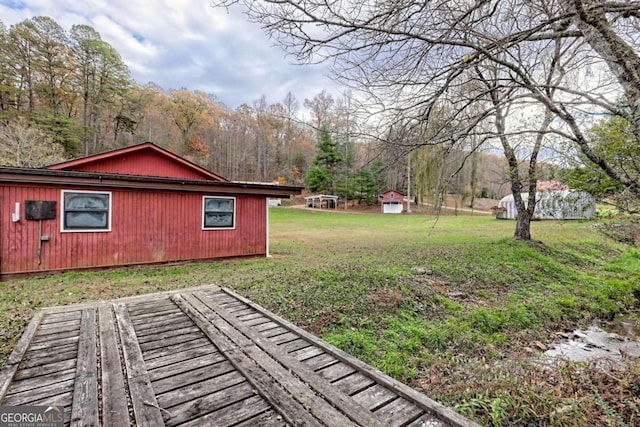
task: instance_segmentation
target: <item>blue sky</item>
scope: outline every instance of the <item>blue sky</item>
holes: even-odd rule
[[[213,8],[207,0],[0,0],[0,18],[6,27],[36,16],[50,16],[67,31],[75,24],[89,24],[118,51],[129,68],[133,79],[141,85],[152,81],[166,90],[184,88],[212,93],[222,102],[233,109],[244,103],[251,104],[265,94],[269,103],[281,102],[289,91],[295,95],[301,106],[304,98],[311,98],[325,88],[337,98],[341,92],[327,76],[327,67],[320,65],[297,65],[279,47],[275,47],[258,25],[250,23],[238,8],[225,9]]]

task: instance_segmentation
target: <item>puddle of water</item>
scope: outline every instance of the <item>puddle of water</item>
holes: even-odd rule
[[[620,335],[620,336],[632,339],[637,339],[636,331],[634,326],[636,321],[632,315],[625,315],[623,316],[618,316],[612,321],[602,327],[608,332]]]
[[[560,341],[544,353],[543,360],[551,362],[560,358],[581,362],[593,362],[603,367],[620,366],[640,357],[640,344],[634,328],[634,321],[628,317],[620,317],[605,326],[606,330],[599,327],[594,326],[584,330],[576,330],[571,338]]]

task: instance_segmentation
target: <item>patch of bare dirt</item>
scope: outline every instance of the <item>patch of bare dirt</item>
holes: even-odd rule
[[[418,276],[413,279],[413,293],[418,299],[428,297],[428,293],[435,293],[463,305],[477,307],[489,305],[489,301],[473,293],[474,286],[470,286],[468,290],[464,289],[451,289],[447,283],[436,277],[428,276]]]
[[[296,322],[297,325],[317,336],[321,336],[326,330],[327,326],[338,323],[339,319],[339,316],[343,310],[341,307],[330,307],[313,313],[315,314],[309,316],[305,319]]]
[[[375,291],[369,294],[367,298],[369,304],[382,309],[389,309],[398,307],[402,304],[405,299],[404,295],[402,293],[395,291],[391,291],[382,290],[378,291]]]

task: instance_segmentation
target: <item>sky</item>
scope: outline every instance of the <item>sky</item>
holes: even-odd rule
[[[250,23],[239,7],[213,8],[208,0],[0,0],[0,19],[8,29],[12,25],[36,16],[49,16],[68,32],[74,24],[88,25],[94,28],[102,38],[116,49],[129,68],[132,78],[140,85],[152,82],[167,90],[184,88],[214,94],[219,101],[234,109],[244,103],[251,105],[264,94],[269,104],[282,101],[289,91],[297,98],[301,109],[305,98],[310,99],[324,89],[336,98],[340,96],[340,89],[328,76],[328,67],[324,65],[298,65],[269,39],[258,24]]]

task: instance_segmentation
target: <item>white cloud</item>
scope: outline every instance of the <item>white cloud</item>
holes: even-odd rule
[[[281,102],[288,91],[292,92],[301,102],[326,89],[338,96],[339,91],[334,82],[325,76],[327,69],[321,65],[294,65],[281,49],[274,46],[258,25],[251,23],[236,9],[212,8],[208,0],[57,0],[0,0],[0,17],[7,27],[35,16],[49,16],[67,30],[76,24],[90,25],[119,52],[137,83],[144,84],[151,81],[167,90],[185,87],[191,90],[201,90],[215,95],[221,101],[233,108],[243,103],[250,104],[265,94],[269,103]]]

